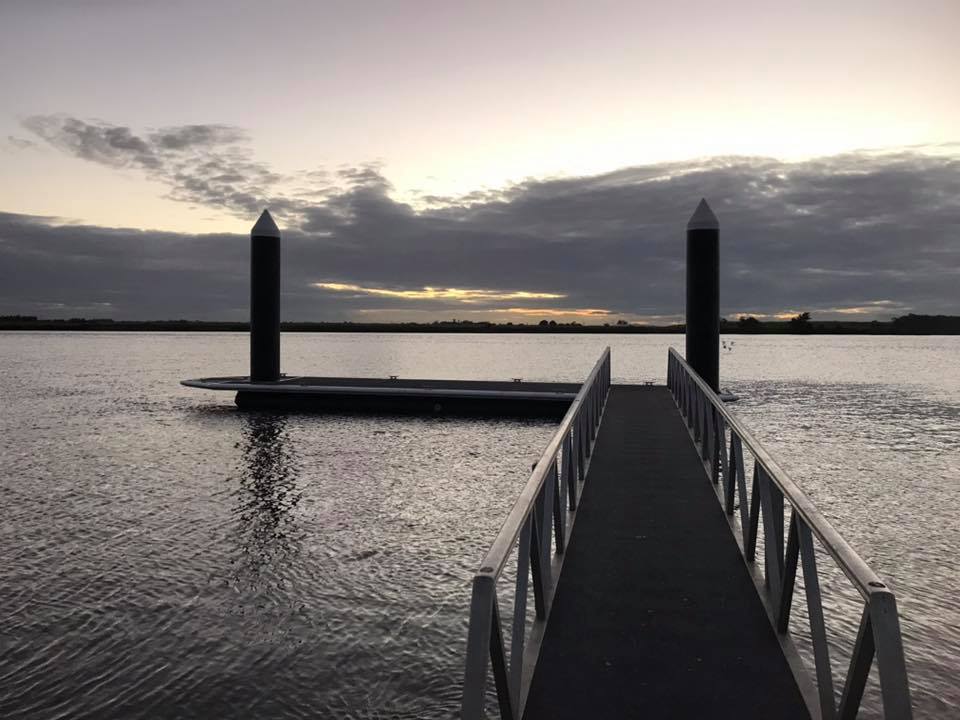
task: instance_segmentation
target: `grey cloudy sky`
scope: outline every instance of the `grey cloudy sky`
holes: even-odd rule
[[[284,211],[284,315],[287,319],[424,320],[443,318],[517,320],[555,317],[589,322],[674,320],[683,309],[684,225],[700,193],[709,197],[722,223],[722,312],[773,315],[811,310],[817,317],[884,318],[906,312],[956,313],[960,267],[960,159],[956,146],[853,153],[794,163],[751,157],[727,157],[635,167],[588,177],[526,181],[498,191],[431,200],[430,209],[416,209],[391,197],[391,185],[376,166],[348,168],[315,179],[311,197],[271,195],[272,184],[286,182],[265,168],[242,173],[245,185],[228,180],[236,166],[250,163],[242,154],[224,150],[240,133],[226,128],[171,128],[144,138],[124,128],[90,126],[62,117],[35,121],[44,140],[97,163],[139,167],[168,185],[170,194],[255,218],[259,198],[268,197]],[[0,213],[0,311],[55,316],[240,319],[247,315],[248,239],[240,234],[193,234],[65,224],[53,218]]]
[[[285,232],[285,316],[290,319],[576,318],[585,321],[676,319],[683,308],[683,225],[701,195],[708,197],[722,221],[723,312],[774,315],[807,310],[820,317],[884,318],[904,312],[957,312],[960,93],[955,90],[960,6],[953,0],[782,3],[757,1],[646,3],[608,1],[531,3],[363,2],[182,2],[1,0],[0,16],[0,313],[129,318],[242,318],[246,316],[247,231],[262,207],[271,206]]]

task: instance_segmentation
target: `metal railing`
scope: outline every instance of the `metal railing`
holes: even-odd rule
[[[488,668],[492,666],[501,720],[516,720],[521,716],[562,566],[564,551],[572,529],[580,496],[610,385],[610,350],[608,346],[588,376],[540,458],[475,575],[473,580],[461,714],[465,720],[475,720],[484,716]],[[518,553],[509,654],[505,643],[497,593],[497,583],[515,547]],[[535,615],[528,634],[527,600],[532,575]]]
[[[813,716],[828,720],[856,717],[874,658],[877,662],[883,711],[886,718],[912,718],[911,702],[895,595],[830,524],[754,436],[673,348],[668,351],[668,386],[685,420],[712,482],[717,487],[723,507],[736,534],[734,519],[735,501],[739,499],[740,547],[757,580],[755,561],[761,516],[764,556],[762,582],[755,583]],[[828,647],[814,542],[815,537],[864,600],[859,628],[838,705]],[[816,690],[799,661],[789,635],[789,621],[799,562],[802,572],[812,642]],[[752,478],[746,476],[744,446],[754,458]],[[785,500],[792,510],[784,547]],[[748,499],[748,479],[752,488]]]

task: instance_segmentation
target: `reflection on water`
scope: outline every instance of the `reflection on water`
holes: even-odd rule
[[[237,444],[241,450],[241,460],[238,475],[239,488],[235,496],[236,504],[233,512],[237,520],[237,544],[240,554],[237,570],[238,581],[245,579],[254,582],[264,569],[296,549],[298,537],[295,510],[302,497],[302,491],[298,488],[299,466],[288,436],[287,420],[282,416],[255,412],[243,414],[243,441]]]
[[[178,387],[181,377],[242,373],[249,342],[246,334],[0,334],[0,503],[0,719],[48,718],[450,718],[457,714],[472,573],[553,430],[550,424],[442,419],[250,414],[235,412],[230,397]],[[740,336],[721,360],[724,382],[744,398],[735,409],[850,543],[897,591],[917,718],[960,717],[960,607],[953,591],[958,571],[960,476],[960,337]],[[582,380],[605,345],[612,345],[616,382],[663,381],[667,345],[682,344],[682,336],[325,334],[283,336],[286,371],[371,376]],[[830,653],[841,666],[851,646],[859,607],[834,602],[827,559],[822,562],[825,612],[845,633]]]

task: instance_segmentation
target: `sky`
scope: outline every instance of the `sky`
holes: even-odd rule
[[[248,312],[248,230],[264,207],[270,207],[284,233],[284,318],[290,320],[496,320],[500,321],[667,322],[683,318],[684,225],[701,197],[706,197],[721,221],[721,311],[726,315],[784,316],[807,310],[816,318],[884,319],[908,312],[958,314],[960,267],[960,4],[955,0],[808,2],[469,2],[398,1],[315,2],[0,0],[0,313],[66,317],[244,319]]]

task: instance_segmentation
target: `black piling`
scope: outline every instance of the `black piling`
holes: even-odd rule
[[[274,381],[280,378],[280,288],[281,278],[280,255],[280,232],[269,212],[265,209],[251,231],[251,260],[250,343],[250,381]]]
[[[719,392],[719,337],[720,325],[719,302],[719,222],[704,198],[702,199],[687,224],[686,277],[686,360],[715,392]]]

